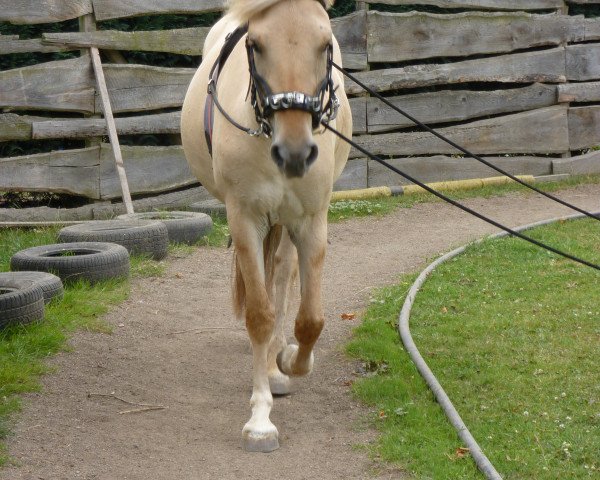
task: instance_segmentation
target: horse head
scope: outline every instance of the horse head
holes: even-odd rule
[[[331,25],[325,8],[326,4],[315,0],[285,0],[274,3],[268,8],[248,18],[248,31],[246,43],[251,76],[251,91],[258,120],[264,122],[272,137],[271,157],[286,177],[302,177],[318,156],[318,148],[313,137],[314,131],[318,128],[325,109],[329,107],[334,98],[331,76],[333,45]]]

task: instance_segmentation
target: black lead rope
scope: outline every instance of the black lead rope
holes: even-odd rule
[[[555,248],[525,235],[501,224],[475,211],[437,191],[390,164],[384,160],[365,149],[352,140],[333,128],[328,123],[322,122],[323,126],[356,149],[373,160],[379,163],[417,185],[430,193],[464,211],[512,235],[556,254],[564,257],[573,261],[600,271],[600,266]]]
[[[388,99],[371,89],[343,68],[333,62],[333,66],[344,75],[353,81],[371,95],[379,100],[414,123],[421,128],[437,137],[463,153],[504,175],[516,182],[546,197],[586,216],[594,219],[600,221],[600,215],[596,215],[571,204],[553,195],[543,191],[496,166],[490,162],[462,147],[412,116],[400,108],[391,103]]]

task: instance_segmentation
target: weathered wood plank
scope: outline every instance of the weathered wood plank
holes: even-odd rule
[[[367,98],[365,97],[350,98],[349,100],[352,113],[353,123],[353,134],[362,134],[367,133]]]
[[[105,119],[100,119],[90,118],[86,119],[42,119],[32,122],[30,132],[32,139],[80,138],[103,136],[108,134]],[[123,135],[148,134],[178,134],[180,130],[180,122],[181,112],[175,112],[118,118],[115,119],[118,134]]]
[[[101,49],[155,51],[192,55],[201,55],[203,46],[209,27],[192,28],[168,30],[127,32],[110,30],[90,32],[47,33],[43,35],[43,42],[49,45],[75,47],[87,47],[94,46]],[[350,15],[332,20],[333,30],[340,44],[345,67],[352,69],[363,69],[367,67],[366,41],[366,12],[358,12]]]
[[[568,116],[569,120],[569,124],[570,146],[572,150],[579,150],[600,145],[600,106],[596,105],[594,106],[576,107],[570,108]]]
[[[49,53],[74,50],[74,48],[66,46],[56,46],[43,44],[41,39],[35,39],[19,40],[17,35],[17,39],[8,41],[0,38],[0,55],[8,54],[32,52]]]
[[[433,182],[492,177],[499,175],[496,171],[470,158],[442,156],[438,155],[429,157],[421,157],[399,158],[387,160],[391,164],[402,171],[425,183]],[[496,166],[516,175],[547,175],[552,173],[552,158],[526,156],[522,157],[486,157],[488,161]],[[368,167],[368,187],[405,185],[411,183],[403,177],[395,173],[378,163],[370,160]]]
[[[357,73],[356,77],[371,88],[377,91],[399,90],[405,88],[416,88],[426,86],[472,82],[531,83],[535,82],[566,83],[565,62],[565,53],[564,48],[552,49],[492,57],[444,64],[424,65],[418,65]],[[353,82],[347,79],[345,85],[346,92],[350,94],[362,94],[362,89]]]
[[[566,55],[566,71],[569,80],[582,81],[600,79],[600,44],[583,44],[581,45],[573,45],[567,46]]]
[[[191,68],[169,68],[138,65],[128,65],[106,64],[104,68],[112,106],[115,113],[122,112],[130,112],[175,107],[181,106],[191,79],[196,70]],[[96,112],[100,112],[100,104],[97,98],[96,105]]]
[[[0,159],[0,191],[36,191],[75,194],[93,198],[99,198],[99,154],[101,150],[97,147],[83,149],[60,151],[48,153]]]
[[[365,0],[365,3],[378,3],[392,5],[431,5],[443,8],[467,8],[493,10],[531,10],[554,9],[564,6],[563,0]]]
[[[361,159],[352,159],[348,161],[341,175],[334,185],[334,189],[335,191],[367,188],[367,160],[363,158]]]
[[[569,150],[567,106],[559,105],[546,108],[438,129],[440,133],[477,154],[514,154],[561,153]],[[446,143],[426,132],[400,133],[358,136],[353,139],[360,145],[375,154],[397,156],[440,154],[455,154],[459,152]],[[362,155],[353,149],[349,155],[354,158]]]
[[[595,151],[579,156],[562,159],[553,159],[553,174],[559,174],[582,175],[596,174],[600,173],[600,151]]]
[[[94,90],[92,76],[92,70],[89,58],[83,57],[79,58],[44,63],[17,69],[9,70],[0,72],[0,108],[12,108],[30,110],[73,111],[82,112],[92,112],[94,108]]]
[[[24,116],[8,113],[6,114],[0,114],[0,142],[15,140],[30,140],[32,133],[32,124],[34,121],[43,119],[43,117],[36,117]]]
[[[190,55],[201,55],[203,46],[209,27],[190,28],[169,30],[139,31],[129,32],[110,30],[101,30],[90,32],[77,32],[49,33],[43,34],[43,42],[49,45],[75,47],[89,47],[94,46],[100,49],[147,51],[165,52]]]
[[[584,21],[584,41],[591,41],[600,39],[600,18],[586,18]]]
[[[28,117],[26,121],[23,116],[13,115],[0,115],[0,141],[11,139],[32,139],[87,138],[107,135],[106,122],[102,119],[89,118],[85,119],[50,119],[42,117]],[[118,135],[149,134],[180,134],[180,123],[181,113],[177,111],[165,113],[123,117],[115,119]],[[351,99],[351,106],[353,117],[354,134],[366,133],[366,97]]]
[[[367,42],[369,62],[392,62],[441,57],[456,57],[480,54],[506,53],[521,49],[550,45],[561,45],[574,35],[583,38],[584,32],[583,18],[554,15],[534,15],[522,12],[492,13],[465,13],[442,15],[419,12],[400,14],[371,11],[367,17],[368,38]]]
[[[104,20],[145,15],[170,14],[199,14],[223,10],[226,5],[226,0],[179,0],[175,1],[171,0],[93,0],[93,4],[96,20],[100,21]]]
[[[106,201],[75,208],[60,208],[36,207],[19,209],[11,208],[0,209],[0,227],[8,227],[17,226],[13,222],[52,221],[77,221],[95,219],[109,219],[126,212],[123,203],[113,203]],[[200,186],[132,201],[136,212],[142,212],[160,209],[173,210],[179,210],[189,207],[192,203],[213,198],[204,187]]]
[[[56,22],[67,20],[79,17],[86,14],[93,13],[91,0],[0,0],[0,22],[9,22],[15,24],[34,24]]]
[[[600,101],[600,81],[595,82],[573,83],[558,85],[558,95],[559,93],[558,101],[562,103],[565,102],[587,102]]]
[[[367,28],[366,11],[360,11],[340,18],[332,19],[331,23],[333,32],[340,45],[340,49],[342,54],[342,60],[344,68],[358,70],[365,69],[368,67],[367,58]]]
[[[488,91],[456,90],[449,90],[411,95],[405,95],[388,98],[391,102],[422,122],[428,124],[467,120],[473,118],[506,113],[524,111],[554,105],[557,97],[556,86],[540,84],[535,84],[528,87],[513,89]],[[368,99],[367,113],[368,131],[371,133],[388,131],[414,125],[411,121],[375,98]]]
[[[139,147],[123,146],[122,151],[125,168],[130,188],[131,194],[153,193],[171,190],[196,183],[197,179],[190,172],[181,146],[157,147]],[[111,148],[109,144],[102,144],[101,152],[100,195],[102,199],[117,198],[121,196],[120,185]]]

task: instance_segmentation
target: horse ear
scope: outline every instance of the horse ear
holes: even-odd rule
[[[334,5],[335,1],[336,0],[322,0],[322,2],[326,10],[329,10]]]

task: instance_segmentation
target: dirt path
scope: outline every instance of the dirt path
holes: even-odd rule
[[[402,210],[381,219],[357,219],[331,226],[324,291],[327,325],[318,344],[314,374],[295,383],[295,394],[276,400],[271,419],[279,427],[281,448],[272,454],[247,454],[240,447],[240,430],[250,414],[248,404],[251,386],[250,349],[245,330],[231,318],[229,298],[230,252],[223,249],[201,249],[188,258],[170,260],[167,274],[162,278],[134,281],[131,298],[106,317],[116,327],[113,336],[81,332],[70,341],[74,351],[59,355],[51,361],[57,372],[44,378],[44,393],[29,396],[8,448],[18,464],[0,471],[1,479],[195,480],[200,479],[331,479],[402,478],[402,472],[390,470],[373,474],[373,463],[352,445],[372,440],[375,434],[360,424],[367,409],[356,404],[343,382],[352,376],[353,366],[342,354],[342,346],[356,322],[341,321],[340,314],[365,307],[371,288],[390,283],[401,273],[414,271],[435,255],[490,232],[494,229],[446,204],[433,203]],[[512,226],[571,212],[539,197],[512,195],[488,200],[474,199],[465,203]],[[589,209],[600,210],[600,186],[585,186],[562,193],[562,197]],[[88,392],[111,394],[136,402],[166,405],[169,409],[135,414],[118,414],[132,407],[109,397],[88,397]],[[222,329],[199,332],[173,333],[200,327]]]

